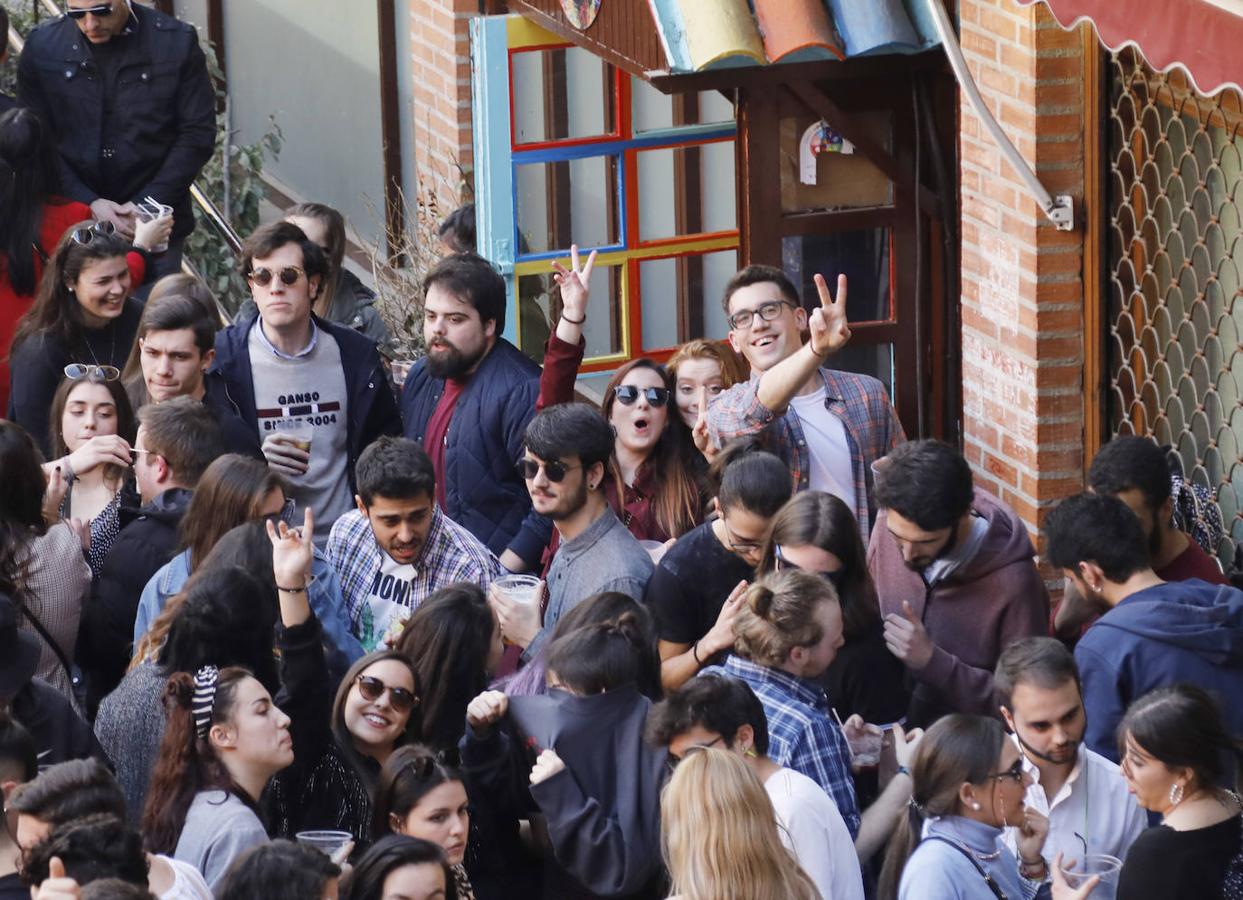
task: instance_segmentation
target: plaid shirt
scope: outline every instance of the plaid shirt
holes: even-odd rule
[[[818,369],[825,383],[827,412],[841,419],[850,448],[856,500],[855,514],[866,545],[875,511],[871,498],[872,464],[907,439],[881,383],[874,377],[822,368]],[[708,425],[718,445],[739,437],[758,434],[765,447],[780,457],[790,467],[795,491],[808,490],[810,475],[810,454],[799,416],[791,407],[780,417],[760,403],[758,393],[760,375],[754,372],[749,381],[737,384],[720,394],[709,406]]]
[[[799,678],[778,669],[760,665],[736,655],[730,655],[723,666],[706,667],[701,674],[723,675],[740,679],[752,689],[761,702],[767,718],[769,735],[769,757],[778,764],[806,775],[823,788],[834,801],[853,838],[857,836],[860,824],[860,814],[850,767],[851,753],[844,734],[832,719],[827,695],[818,683]]]
[[[415,575],[410,584],[409,609],[413,610],[433,592],[449,584],[460,581],[475,583],[485,590],[502,571],[498,560],[478,539],[447,517],[437,505],[433,510],[432,523],[420,554],[413,564]],[[369,610],[368,597],[383,560],[383,552],[377,544],[368,519],[357,510],[351,510],[337,519],[332,528],[326,548],[326,553],[340,579],[351,630],[369,652],[382,642],[383,635],[370,634],[364,619]]]

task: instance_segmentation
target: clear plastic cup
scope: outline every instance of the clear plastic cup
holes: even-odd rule
[[[852,754],[851,765],[856,770],[873,768],[879,765],[883,741],[883,732],[878,726],[868,724],[862,733],[854,736],[847,735],[848,744]]]
[[[512,602],[523,604],[537,603],[539,599],[540,579],[534,576],[519,574],[510,574],[497,579],[492,582],[493,587],[503,596]]]
[[[140,221],[146,222],[172,215],[172,207],[148,203],[136,203],[135,208],[135,214]],[[168,250],[169,243],[167,239],[160,244],[150,248],[152,253],[161,253]]]
[[[1093,876],[1100,876],[1100,882],[1089,895],[1090,900],[1114,900],[1122,861],[1116,857],[1105,854],[1089,854],[1081,859],[1075,860],[1064,859],[1060,868],[1063,876],[1071,888],[1080,888]]]
[[[348,843],[353,840],[350,832],[333,830],[313,830],[300,832],[295,835],[297,843],[320,851],[329,857],[333,857]]]
[[[308,421],[299,419],[280,423],[277,427],[278,432],[287,437],[292,445],[310,454],[314,433],[314,428]]]

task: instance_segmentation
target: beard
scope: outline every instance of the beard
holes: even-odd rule
[[[543,514],[555,522],[567,519],[574,515],[586,505],[588,496],[588,490],[585,478],[580,480],[573,493],[561,495],[553,508]]]
[[[955,548],[958,542],[959,523],[955,523],[945,544],[931,557],[918,557],[904,563],[910,571],[922,572],[935,562],[948,556]]]
[[[486,345],[471,354],[465,354],[454,345],[441,339],[442,349],[433,350],[430,346],[427,353],[427,369],[434,378],[456,379],[466,374],[476,366],[486,353]]]

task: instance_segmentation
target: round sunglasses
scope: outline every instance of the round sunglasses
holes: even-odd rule
[[[397,713],[407,713],[419,703],[419,698],[411,691],[401,687],[389,686],[382,680],[373,676],[360,675],[356,679],[360,695],[369,702],[377,701],[387,690],[389,697],[389,703]]]
[[[640,388],[633,385],[619,385],[614,388],[614,393],[617,401],[626,406],[633,405],[638,399],[641,391],[649,404],[654,407],[662,407],[667,404],[670,392],[667,388],[654,387]]]
[[[275,272],[265,267],[261,267],[253,270],[247,274],[248,280],[254,284],[265,287],[271,283],[274,277],[278,277],[282,284],[286,286],[293,286],[305,274],[305,270],[299,267],[289,266],[282,268]]]
[[[568,472],[581,467],[581,465],[568,465],[558,460],[547,462],[523,458],[517,462],[517,471],[524,480],[533,480],[537,475],[542,467],[549,482],[557,483],[561,482]]]

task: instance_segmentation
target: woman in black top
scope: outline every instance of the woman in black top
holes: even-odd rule
[[[1123,775],[1141,807],[1162,815],[1162,824],[1143,832],[1132,844],[1119,877],[1117,900],[1198,900],[1243,897],[1243,806],[1238,795],[1219,786],[1237,778],[1240,750],[1223,727],[1216,702],[1199,687],[1185,684],[1154,690],[1131,705],[1118,729]]]
[[[835,496],[821,492],[800,492],[776,514],[757,574],[789,568],[803,569],[818,574],[833,584],[841,601],[845,642],[821,680],[836,712],[844,720],[857,713],[865,722],[887,724],[904,717],[909,702],[902,663],[888,651],[883,638],[883,626],[856,519],[847,505]]]

